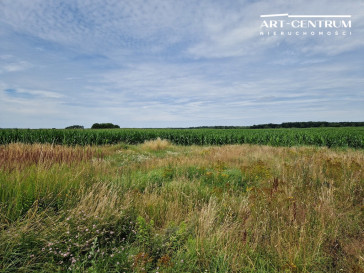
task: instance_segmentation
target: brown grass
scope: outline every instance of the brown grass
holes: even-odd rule
[[[162,139],[158,137],[157,139],[153,140],[145,141],[142,145],[143,148],[148,150],[155,151],[163,150],[168,148],[172,145],[171,144],[168,140]]]
[[[93,147],[71,147],[58,145],[44,144],[33,144],[33,145],[18,143],[3,145],[0,146],[0,169],[7,170],[21,169],[27,166],[34,165],[43,166],[41,167],[47,168],[54,164],[72,164],[77,162],[88,161],[95,157],[100,158],[104,157],[104,154]]]

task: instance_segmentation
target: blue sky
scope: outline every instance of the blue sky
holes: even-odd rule
[[[248,1],[132,0],[81,0],[52,1],[42,0],[0,0],[0,128],[63,128],[67,126],[77,124],[89,127],[96,122],[111,122],[124,127],[184,127],[206,125],[246,125],[295,121],[364,121],[364,0],[284,1],[280,0],[262,1]],[[305,14],[352,14],[352,36],[275,36],[263,37],[259,35],[262,20],[259,15],[274,13]]]

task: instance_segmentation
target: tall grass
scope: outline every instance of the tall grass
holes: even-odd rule
[[[92,165],[85,163],[94,159],[95,163],[104,157],[104,153],[95,148],[85,147],[74,147],[72,148],[63,146],[43,145],[10,144],[5,146],[0,146],[0,207],[2,212],[0,216],[1,223],[11,222],[26,213],[31,207],[36,206],[38,209],[51,207],[56,210],[60,210],[62,202],[75,202],[72,197],[77,195],[77,192],[92,183],[91,175],[94,170]]]
[[[43,147],[48,155],[47,164],[29,164],[29,160],[19,161],[0,173],[1,198],[0,207],[1,222],[0,241],[0,269],[4,272],[55,272],[68,270],[78,272],[359,272],[364,270],[363,248],[364,153],[360,150],[332,150],[325,148],[304,147],[298,148],[276,148],[265,146],[242,145],[201,147],[192,146],[186,147],[161,144],[161,140],[135,146],[121,145],[101,147],[102,157],[85,149],[67,147],[65,153],[75,155],[75,160],[51,160],[50,150],[53,146]],[[24,145],[20,149],[31,158],[39,158],[36,146]],[[2,146],[10,154],[16,154],[17,145]]]
[[[172,144],[167,140],[163,139],[163,141],[159,136],[157,139],[153,140],[146,140],[143,145],[143,148],[149,150],[147,149],[154,151],[162,150],[167,148]]]
[[[31,165],[36,165],[44,167],[50,166],[56,163],[59,164],[72,164],[76,162],[91,160],[93,157],[98,158],[102,158],[105,154],[96,148],[92,148],[88,146],[84,147],[77,146],[72,148],[66,146],[43,144],[26,145],[21,143],[12,143],[8,145],[0,145],[0,168],[3,170],[11,170],[18,167],[25,167]]]

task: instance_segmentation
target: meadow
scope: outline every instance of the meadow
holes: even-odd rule
[[[172,133],[168,139],[144,140],[108,145],[86,145],[88,130],[70,130],[70,134],[85,134],[86,141],[80,143],[81,136],[71,145],[57,145],[59,138],[52,144],[35,144],[13,143],[2,136],[0,151],[0,272],[273,272],[363,272],[364,268],[364,173],[364,150],[344,147],[334,148],[313,146],[277,147],[261,145],[249,145],[189,146],[177,145]],[[35,136],[47,143],[54,136],[45,134]],[[362,145],[362,135],[351,132],[356,142]],[[109,134],[109,130],[93,132],[93,134]],[[223,131],[202,139],[223,135]],[[337,133],[344,136],[344,130]]]

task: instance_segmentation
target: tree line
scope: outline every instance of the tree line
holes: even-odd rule
[[[307,122],[289,122],[278,124],[268,123],[270,124],[264,124],[249,126],[250,129],[259,129],[278,128],[304,128],[325,127],[355,127],[364,126],[364,122],[332,122],[320,121],[316,122],[311,121]]]
[[[317,122],[311,121],[307,122],[287,122],[279,124],[270,123],[266,124],[262,124],[249,126],[205,126],[191,127],[187,128],[188,129],[246,129],[261,129],[284,128],[304,128],[327,127],[360,127],[364,126],[364,122],[333,122],[319,121]],[[111,123],[94,123],[90,129],[107,129],[120,128],[119,124],[118,126]],[[84,129],[84,126],[78,125],[67,126],[66,129]],[[172,128],[175,129],[186,129],[186,128]]]

